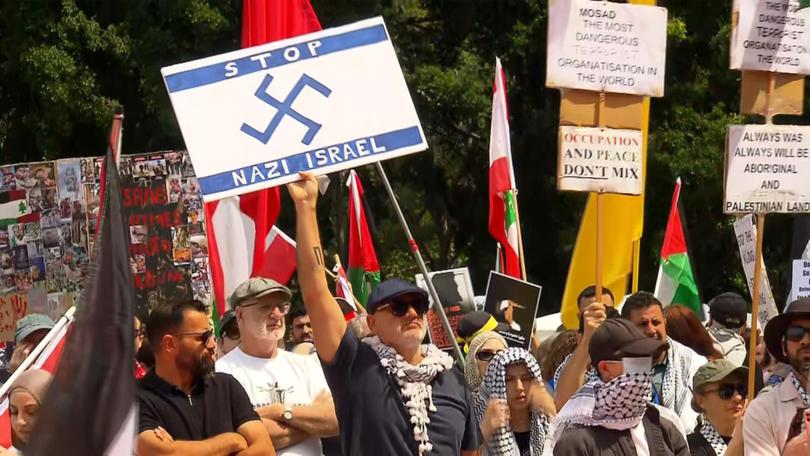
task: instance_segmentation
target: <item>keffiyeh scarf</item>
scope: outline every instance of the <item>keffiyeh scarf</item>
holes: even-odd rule
[[[552,425],[549,439],[544,446],[549,449],[553,448],[557,441],[569,425],[598,426],[615,430],[629,430],[639,425],[646,411],[652,390],[652,372],[646,372],[621,375],[606,383],[599,380],[589,382],[577,391],[559,412]]]
[[[717,456],[723,456],[726,450],[727,446],[724,439],[722,437],[712,424],[705,419],[699,429],[700,434],[705,438],[712,448]]]
[[[472,393],[477,394],[484,377],[480,374],[476,360],[477,353],[486,342],[493,339],[498,340],[506,347],[507,343],[501,335],[492,331],[486,331],[476,336],[471,340],[469,348],[465,361],[465,378]]]
[[[511,347],[496,355],[490,363],[475,402],[475,413],[479,423],[483,421],[490,399],[507,399],[506,392],[506,370],[508,366],[518,363],[524,363],[529,372],[542,388],[543,384],[540,367],[532,354],[521,348]],[[530,422],[530,440],[529,451],[521,455],[511,427],[507,425],[497,430],[487,445],[486,455],[491,456],[540,456],[543,452],[543,445],[547,438],[550,421],[546,414],[531,411]]]
[[[688,398],[690,379],[689,371],[694,353],[692,350],[677,342],[668,337],[667,340],[669,347],[667,351],[667,366],[664,374],[661,395],[661,405],[672,410],[680,416],[683,411],[685,406],[689,408]]]
[[[794,374],[792,368],[788,375],[789,381],[791,381],[793,385],[799,393],[800,396],[805,405],[806,406],[810,406],[810,395],[806,390],[806,389],[799,381]]]
[[[420,456],[432,451],[433,447],[430,441],[427,427],[430,422],[429,413],[437,410],[433,402],[431,381],[440,373],[452,368],[453,362],[451,357],[433,345],[423,345],[421,349],[424,359],[416,366],[410,364],[394,349],[382,343],[377,336],[362,339],[379,355],[381,365],[386,372],[394,378],[400,388],[409,415],[409,419],[413,426],[413,434],[418,446]]]

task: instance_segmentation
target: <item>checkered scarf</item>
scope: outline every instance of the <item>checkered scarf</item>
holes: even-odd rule
[[[699,430],[700,434],[705,438],[712,448],[717,456],[723,456],[726,450],[727,446],[723,438],[712,424],[708,420],[704,420]]]
[[[416,366],[410,364],[394,349],[382,343],[376,335],[362,339],[379,355],[381,365],[386,372],[394,378],[399,386],[409,414],[409,419],[414,428],[413,433],[418,446],[420,456],[432,451],[433,447],[428,436],[429,413],[438,411],[433,403],[431,382],[441,372],[451,369],[453,365],[452,358],[432,344],[422,346],[421,351],[424,359]]]
[[[505,339],[499,334],[493,331],[486,331],[474,337],[469,344],[469,350],[466,356],[465,363],[465,378],[472,393],[477,394],[484,377],[480,374],[476,360],[476,356],[481,347],[488,341],[494,339],[501,341],[503,346],[507,346]]]
[[[598,426],[615,430],[627,430],[639,425],[647,409],[647,404],[650,400],[652,389],[652,372],[646,372],[621,375],[606,383],[599,380],[589,382],[577,391],[562,408],[551,425],[550,440],[545,443],[545,448],[553,448],[557,441],[566,429],[571,425]]]
[[[798,392],[802,400],[806,406],[810,406],[810,395],[806,390],[806,389],[799,381],[796,377],[792,369],[791,369],[788,375],[789,379]]]
[[[543,387],[543,382],[539,365],[530,352],[521,348],[513,347],[505,350],[494,357],[489,365],[478,395],[475,401],[475,413],[479,423],[483,421],[488,404],[493,399],[506,399],[506,370],[508,366],[518,363],[524,363],[530,373],[539,384]],[[490,456],[540,456],[543,451],[543,444],[548,436],[549,419],[546,414],[531,411],[530,424],[530,442],[529,451],[521,455],[511,427],[507,425],[497,430],[488,444],[486,454]]]
[[[689,373],[690,368],[694,351],[668,337],[667,340],[669,347],[667,351],[667,366],[664,374],[661,395],[661,405],[672,410],[680,416],[683,411],[685,406],[690,407],[688,397],[691,379]]]

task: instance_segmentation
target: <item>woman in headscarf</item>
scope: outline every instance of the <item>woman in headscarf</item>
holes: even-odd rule
[[[545,389],[539,365],[530,352],[524,349],[513,347],[498,353],[489,364],[475,404],[475,412],[480,424],[485,443],[485,454],[489,456],[536,456],[542,454],[551,419],[557,414],[553,398]]]
[[[465,361],[465,377],[474,398],[477,394],[489,364],[495,355],[507,348],[507,344],[504,338],[499,334],[493,331],[486,331],[477,335],[471,340]]]
[[[38,412],[52,379],[52,375],[46,371],[38,369],[30,369],[20,375],[14,382],[9,391],[9,404],[13,443],[16,450],[23,450],[31,440],[31,433],[36,421]]]

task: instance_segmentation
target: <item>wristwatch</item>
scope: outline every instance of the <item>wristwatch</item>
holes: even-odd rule
[[[287,405],[286,404],[283,412],[282,415],[283,420],[286,422],[291,422],[293,417],[292,408],[291,406]]]

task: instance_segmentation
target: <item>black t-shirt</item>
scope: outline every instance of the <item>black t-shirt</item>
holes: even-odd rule
[[[418,448],[399,387],[381,366],[376,352],[368,345],[360,342],[352,331],[346,330],[335,357],[331,363],[322,362],[326,379],[334,399],[338,420],[340,424],[340,435],[344,454],[354,456],[406,455],[418,453]],[[438,411],[429,413],[428,435],[435,455],[458,455],[463,450],[474,450],[480,447],[482,441],[477,421],[473,412],[471,394],[461,374],[454,368],[437,375],[431,383],[433,402]]]
[[[162,426],[175,440],[200,441],[227,432],[234,432],[244,423],[259,419],[243,387],[229,374],[217,373],[213,376],[197,382],[192,389],[191,395],[187,395],[177,387],[166,382],[151,369],[138,383],[138,389],[136,396],[139,408],[139,433]]]
[[[519,453],[522,454],[526,453],[529,449],[530,443],[530,431],[523,432],[514,432],[514,437],[519,449]]]

